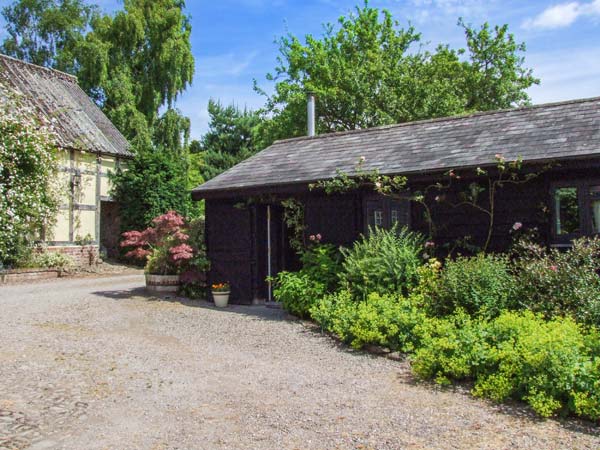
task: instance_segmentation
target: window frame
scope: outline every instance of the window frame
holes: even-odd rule
[[[591,212],[591,200],[590,189],[594,186],[600,186],[600,179],[590,179],[566,180],[552,183],[550,191],[551,207],[551,224],[552,246],[570,246],[573,240],[585,236],[591,236],[600,235],[600,233],[594,233],[593,226],[593,220]],[[559,213],[556,208],[556,190],[563,188],[568,188],[572,187],[577,189],[577,199],[579,214],[580,230],[576,233],[558,235],[556,227],[557,219]]]

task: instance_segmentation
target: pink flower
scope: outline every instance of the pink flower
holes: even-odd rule
[[[554,272],[557,272],[558,271],[558,267],[555,265],[553,265],[549,267],[550,270]]]
[[[451,178],[457,177],[456,176],[456,175],[452,169],[448,174]]]
[[[315,235],[310,235],[309,238],[309,240],[313,241],[317,240],[316,239]]]
[[[521,222],[517,222],[513,224],[512,229],[512,230],[517,231],[523,227],[523,224]]]
[[[319,241],[323,238],[322,237],[321,234],[317,234],[316,236],[316,240]]]
[[[435,246],[435,243],[432,241],[428,241],[425,243],[425,247],[428,248],[430,248]]]

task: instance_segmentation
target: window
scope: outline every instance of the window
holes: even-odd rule
[[[399,223],[399,211],[396,209],[392,209],[391,212],[391,225],[393,226]]]
[[[365,233],[369,233],[369,227],[373,228],[376,227],[390,229],[396,225],[400,228],[406,226],[410,226],[410,202],[407,196],[406,200],[385,197],[383,196],[374,195],[367,197],[365,205],[366,211]]]
[[[384,226],[383,225],[383,211],[381,210],[375,210],[374,213],[374,222],[375,226],[380,227]]]
[[[577,187],[563,187],[556,189],[554,197],[555,205],[555,230],[557,236],[569,235],[577,233],[580,231],[580,219],[578,193]]]
[[[555,244],[569,244],[572,239],[588,235],[600,234],[600,182],[581,180],[576,182],[560,184],[553,188],[553,232]]]
[[[591,186],[589,190],[590,213],[592,221],[592,234],[600,234],[600,186]]]

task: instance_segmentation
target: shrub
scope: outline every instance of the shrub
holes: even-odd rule
[[[311,314],[314,320],[324,329],[332,333],[342,340],[348,343],[354,348],[359,349],[371,344],[379,345],[394,350],[409,352],[419,346],[420,336],[417,330],[420,324],[427,319],[422,310],[409,299],[390,295],[370,294],[365,301],[356,302],[348,291],[341,291],[335,295],[330,296],[319,302],[311,310]]]
[[[74,260],[68,255],[52,252],[47,252],[43,247],[39,247],[39,251],[30,252],[29,257],[20,261],[19,266],[23,268],[40,268],[55,269],[63,271],[75,266]]]
[[[184,267],[194,256],[194,250],[188,243],[189,235],[185,233],[186,225],[184,218],[174,211],[170,211],[153,219],[153,226],[141,232],[137,231],[131,231],[123,233],[124,240],[120,243],[121,247],[133,248],[124,256],[147,261],[145,271],[150,274],[165,275],[172,275],[179,274]]]
[[[558,318],[548,322],[528,311],[524,312],[505,312],[493,320],[473,319],[461,313],[444,319],[433,319],[427,323],[422,346],[415,354],[413,368],[418,376],[444,383],[454,380],[473,379],[475,383],[473,394],[502,402],[509,398],[524,400],[539,414],[546,417],[561,411],[595,419],[600,411],[600,398],[598,394],[598,356],[595,352],[600,344],[597,332],[587,332],[570,318]]]
[[[458,307],[470,314],[476,316],[495,317],[504,309],[511,307],[515,289],[515,281],[511,273],[508,259],[504,257],[491,255],[480,254],[473,257],[460,257],[453,261],[449,260],[442,272],[434,291],[431,292],[431,307],[433,314],[442,315],[452,314]]]
[[[418,282],[418,270],[422,263],[422,256],[424,249],[424,240],[422,236],[404,228],[399,231],[395,229],[389,230],[377,228],[371,229],[368,236],[364,236],[353,245],[352,249],[342,251],[344,257],[343,270],[340,274],[340,279],[344,287],[352,292],[355,297],[362,299],[366,299],[369,293],[390,294],[400,293],[406,296]]]
[[[299,317],[308,317],[310,309],[318,299],[322,298],[326,292],[326,288],[324,284],[313,280],[310,276],[305,273],[299,272],[280,272],[275,279],[274,288],[273,292],[276,299],[282,303],[282,307],[287,311]]]
[[[0,270],[4,265],[13,266],[30,253],[32,244],[41,238],[44,230],[49,230],[56,217],[60,201],[57,182],[58,164],[54,133],[50,124],[38,122],[36,112],[23,105],[17,95],[7,94],[8,88],[1,86],[3,97],[0,101]]]
[[[302,268],[301,272],[306,275],[315,282],[323,284],[328,292],[334,292],[337,288],[339,284],[339,279],[338,275],[342,268],[341,262],[342,256],[338,248],[330,244],[317,244],[311,246],[302,253],[300,258],[302,263]]]
[[[550,318],[567,314],[572,316],[579,322],[600,326],[600,278],[597,273],[600,268],[600,238],[588,239],[574,240],[572,249],[565,251],[554,249],[547,251],[531,243],[520,247],[520,252],[513,265],[518,282],[517,298],[523,307],[542,313],[545,317]]]
[[[444,318],[430,318],[420,324],[418,331],[422,337],[420,346],[416,351],[412,366],[413,371],[420,377],[426,379],[434,379],[441,384],[448,384],[453,380],[463,380],[472,378],[477,374],[484,363],[487,352],[486,344],[483,335],[483,331],[478,325],[477,321],[460,309],[454,315]]]

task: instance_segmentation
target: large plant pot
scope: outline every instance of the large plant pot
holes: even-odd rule
[[[146,274],[146,286],[147,290],[157,293],[175,293],[178,291],[180,283],[179,275],[164,275]]]
[[[212,295],[213,295],[214,303],[216,307],[223,308],[228,306],[229,296],[230,296],[230,292],[213,292]]]

